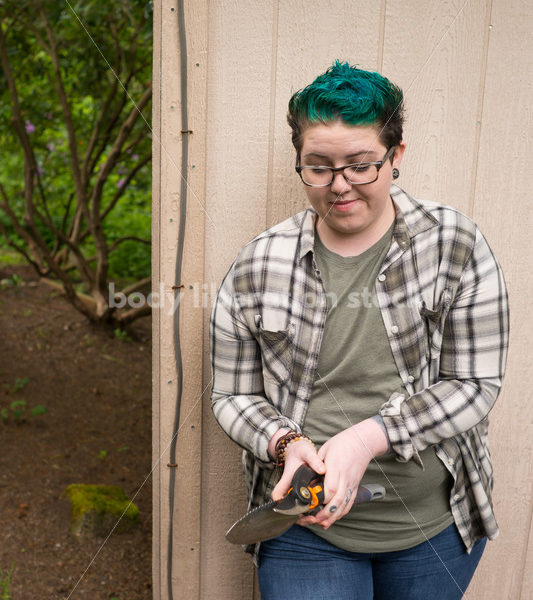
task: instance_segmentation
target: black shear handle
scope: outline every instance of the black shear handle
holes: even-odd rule
[[[321,479],[322,481],[324,476],[317,473],[310,467],[306,464],[302,464],[295,472],[291,484],[294,488],[307,487],[313,483],[319,483]]]
[[[305,503],[309,497],[302,495],[302,489],[310,488],[317,485],[322,486],[322,490],[319,495],[321,505],[323,501],[323,484],[324,476],[317,473],[307,465],[303,464],[298,468],[293,477],[291,484],[295,493],[299,500]],[[354,502],[355,504],[383,499],[385,495],[385,489],[380,484],[361,484],[358,489]]]

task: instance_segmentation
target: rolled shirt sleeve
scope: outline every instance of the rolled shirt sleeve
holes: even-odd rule
[[[393,394],[380,410],[392,448],[400,461],[413,460],[421,465],[418,453],[430,445],[435,444],[471,429],[487,417],[495,402],[502,384],[506,360],[509,330],[508,304],[506,288],[502,272],[483,235],[477,229],[474,247],[462,274],[443,327],[438,380],[411,395]]]
[[[211,316],[211,357],[213,381],[212,385],[211,404],[214,415],[220,426],[231,439],[244,449],[250,452],[266,466],[273,463],[268,453],[268,444],[270,439],[279,428],[286,427],[299,431],[298,425],[278,411],[264,393],[261,355],[259,346],[240,306],[240,297],[234,287],[234,271],[232,267],[225,278],[216,297]]]

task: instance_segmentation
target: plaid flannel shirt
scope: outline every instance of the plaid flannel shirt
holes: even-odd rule
[[[495,538],[499,534],[491,503],[493,476],[487,436],[488,416],[501,386],[505,368],[508,338],[508,309],[506,288],[502,272],[484,237],[470,219],[452,207],[414,199],[394,184],[390,190],[396,209],[393,240],[376,280],[376,293],[389,341],[406,392],[385,399],[380,411],[396,460],[421,462],[419,452],[431,445],[454,479],[450,500],[452,514],[468,552],[479,537]],[[270,437],[282,426],[302,431],[316,371],[327,311],[326,296],[313,255],[315,210],[309,208],[260,234],[243,247],[221,285],[212,310],[211,329],[213,381],[211,401],[215,417],[226,434],[244,449],[243,460],[250,509],[266,501],[278,478],[267,449]]]

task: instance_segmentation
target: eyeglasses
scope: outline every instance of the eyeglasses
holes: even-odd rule
[[[346,181],[351,184],[363,185],[375,182],[378,178],[380,169],[393,153],[395,148],[393,145],[387,151],[382,160],[373,162],[364,162],[351,164],[340,167],[314,166],[303,165],[305,166],[296,165],[296,169],[302,180],[305,185],[313,187],[326,187],[332,184],[336,173],[341,172]]]

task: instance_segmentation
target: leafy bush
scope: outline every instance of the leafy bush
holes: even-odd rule
[[[89,0],[67,3],[45,0],[38,3],[16,0],[4,0],[0,5],[0,228],[5,244],[22,255],[39,273],[59,280],[73,305],[92,320],[122,325],[149,312],[148,305],[122,312],[108,302],[109,281],[115,279],[129,281],[146,278],[150,271],[151,138],[149,124],[151,104],[152,6],[142,0],[118,1]],[[80,299],[78,283],[95,299],[93,307]]]

